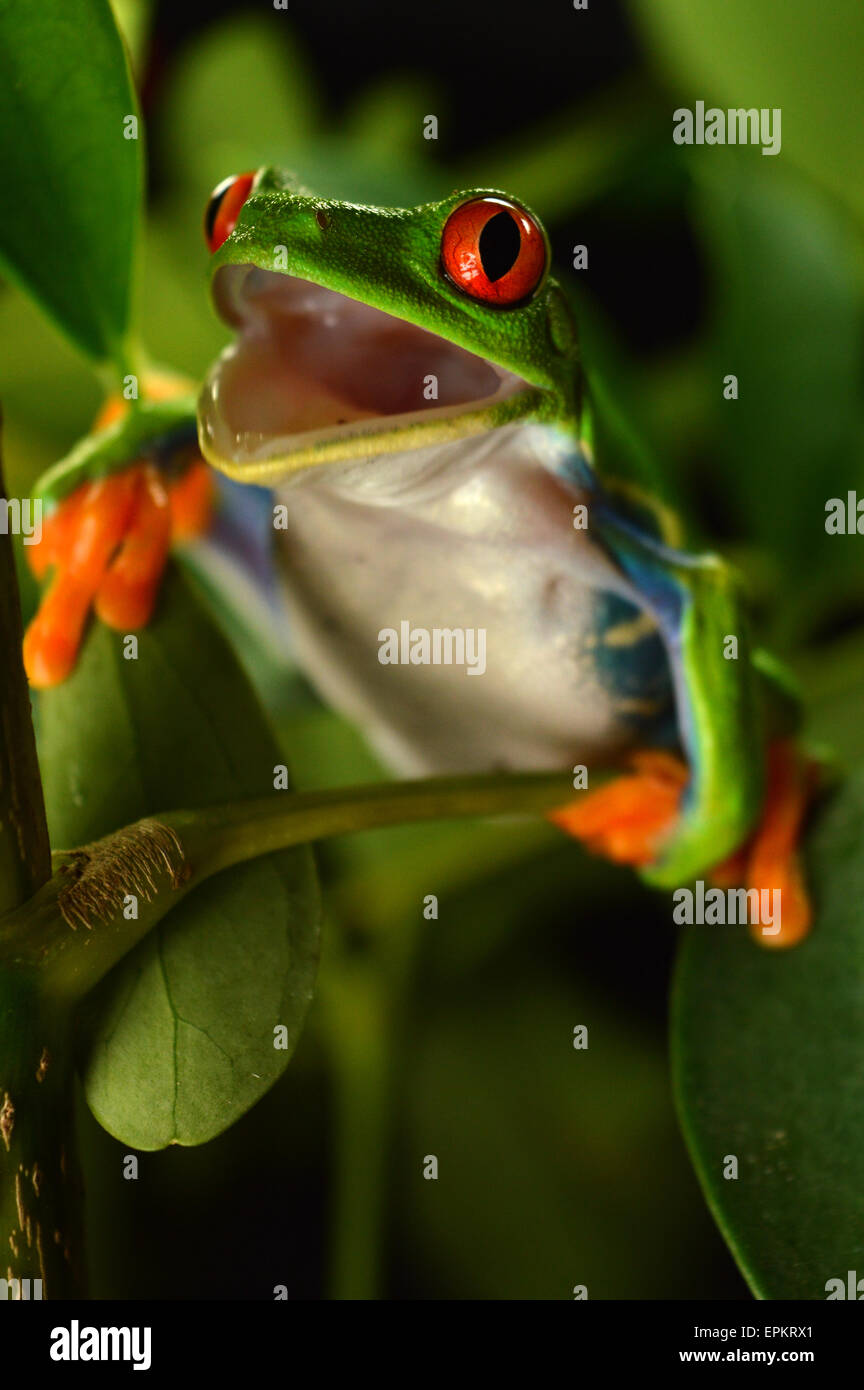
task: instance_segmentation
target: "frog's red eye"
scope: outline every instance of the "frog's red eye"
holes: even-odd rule
[[[205,237],[211,253],[217,251],[234,229],[241,209],[249,195],[255,175],[253,171],[236,176],[230,176],[217,185],[210,197],[205,213],[204,222]]]
[[[529,298],[539,285],[546,267],[547,251],[545,237],[538,223],[521,207],[501,197],[483,196],[462,204],[452,212],[444,227],[441,248],[442,264],[447,275],[458,287],[472,297],[491,305],[511,306]]]

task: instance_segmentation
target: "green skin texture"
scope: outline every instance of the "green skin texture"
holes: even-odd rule
[[[444,275],[440,260],[441,234],[451,211],[470,198],[490,194],[510,198],[496,189],[467,190],[413,209],[386,209],[321,199],[300,188],[290,176],[274,169],[261,169],[231,235],[211,258],[211,277],[222,265],[249,264],[306,279],[410,322],[517,373],[529,387],[489,410],[467,409],[454,418],[394,428],[383,419],[380,431],[353,435],[250,466],[219,457],[198,423],[201,448],[212,466],[242,482],[273,484],[294,470],[472,435],[515,420],[551,423],[590,445],[595,430],[583,395],[577,331],[562,288],[548,274],[528,302],[512,308],[492,307],[469,297]],[[766,732],[790,726],[793,698],[779,669],[760,653],[752,654],[735,575],[714,555],[695,556],[646,539],[613,521],[604,523],[615,553],[673,585],[682,602],[674,655],[684,742],[691,774],[680,820],[660,859],[639,872],[656,886],[675,887],[699,875],[739,846],[757,821],[763,797]],[[190,417],[190,401],[165,404],[143,403],[109,431],[87,438],[43,479],[39,491],[50,502],[84,480],[120,468],[142,445]],[[655,515],[656,529],[671,540],[668,508],[654,503],[652,479],[629,457],[593,458],[596,476],[609,495],[637,496],[640,508]],[[723,657],[726,637],[738,637],[738,659]]]

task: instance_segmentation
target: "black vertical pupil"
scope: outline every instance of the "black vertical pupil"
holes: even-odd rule
[[[214,195],[210,199],[206,210],[205,223],[206,232],[208,240],[212,240],[215,222],[224,194],[220,193],[218,196]]]
[[[226,193],[235,181],[235,176],[230,176],[225,179],[214,189],[207,206],[205,214],[205,228],[207,239],[212,240],[215,223],[221,205]]]
[[[494,282],[510,271],[518,258],[521,246],[521,234],[518,224],[507,209],[503,209],[486,223],[479,237],[478,246],[482,267],[489,281]]]

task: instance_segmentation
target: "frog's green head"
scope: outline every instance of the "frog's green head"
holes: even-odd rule
[[[476,189],[411,209],[389,209],[323,200],[299,188],[291,177],[271,168],[220,184],[209,204],[205,225],[212,252],[213,295],[218,312],[239,332],[235,343],[221,355],[204,385],[199,406],[199,431],[203,453],[218,470],[247,482],[274,482],[297,469],[456,439],[521,419],[573,422],[578,412],[579,377],[575,326],[562,292],[548,274],[549,250],[545,233],[535,216],[504,193]]]

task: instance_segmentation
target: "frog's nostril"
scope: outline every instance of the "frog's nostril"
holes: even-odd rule
[[[330,223],[330,218],[328,213],[322,209],[318,209],[315,214],[316,221],[318,225],[322,230],[327,228]]]

